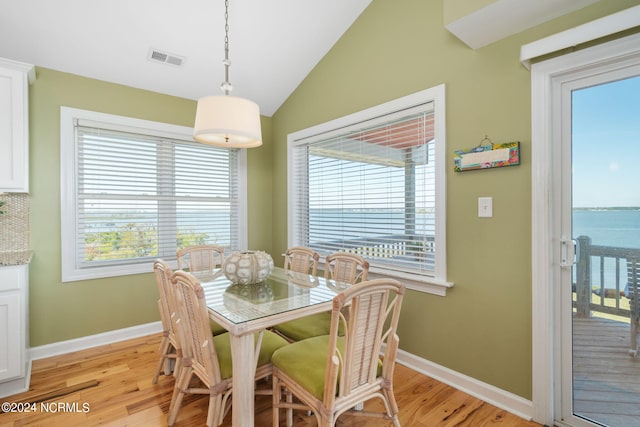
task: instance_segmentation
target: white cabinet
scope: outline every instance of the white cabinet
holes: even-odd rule
[[[34,69],[32,65],[0,58],[0,192],[28,192],[28,83],[35,75]]]
[[[28,288],[28,264],[0,267],[0,397],[11,395],[28,389],[31,363],[28,357],[28,312],[27,308]]]

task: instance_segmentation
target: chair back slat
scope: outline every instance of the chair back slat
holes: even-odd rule
[[[177,296],[176,300],[178,311],[177,331],[181,337],[183,349],[183,358],[185,363],[190,363],[197,375],[209,386],[219,383],[221,379],[220,368],[211,330],[207,306],[203,289],[198,280],[189,274],[182,271],[176,271],[172,277]]]
[[[336,253],[328,255],[325,259],[325,277],[337,281],[353,284],[367,280],[367,276],[369,267],[369,263],[362,257],[354,254],[344,253]]]
[[[284,269],[300,273],[309,274],[315,276],[317,272],[317,268],[319,260],[319,254],[310,248],[302,247],[292,247],[287,250],[284,255]]]
[[[350,367],[346,376],[347,381],[344,392],[348,392],[359,386],[375,380],[377,372],[383,324],[385,320],[385,308],[388,294],[384,292],[379,292],[374,294],[364,295],[353,300],[350,312],[352,329],[352,337],[349,357],[346,361],[346,366]]]
[[[190,272],[211,271],[221,266],[224,261],[224,248],[216,245],[197,245],[195,246],[191,246],[180,249],[177,253],[178,268],[182,270],[188,269]]]

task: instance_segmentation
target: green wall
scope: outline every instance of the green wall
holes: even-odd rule
[[[446,83],[447,160],[454,150],[475,147],[486,134],[495,142],[521,141],[522,165],[492,170],[453,173],[451,162],[447,167],[447,238],[448,276],[456,285],[443,298],[410,290],[404,306],[400,327],[401,349],[521,396],[531,399],[531,164],[530,73],[519,63],[519,46],[639,3],[635,0],[607,0],[475,51],[470,49],[443,28],[443,0],[375,0],[272,118],[263,118],[264,145],[248,152],[249,248],[267,250],[281,266],[281,253],[287,248],[286,134],[440,84]],[[31,346],[38,346],[160,320],[156,305],[157,294],[152,273],[62,284],[60,278],[59,108],[66,106],[190,126],[195,114],[195,102],[37,67],[37,80],[30,86],[30,143],[31,245],[35,255],[30,268],[30,322]],[[494,218],[477,219],[477,197],[493,196]]]
[[[431,361],[529,399],[531,395],[531,313],[531,117],[530,72],[519,63],[520,47],[524,44],[639,3],[635,1],[600,2],[593,6],[478,50],[472,50],[445,29],[443,0],[374,0],[359,18],[278,111],[274,118],[274,189],[286,187],[286,146],[287,134],[412,93],[444,83],[446,87],[447,183],[447,257],[448,279],[456,284],[444,298],[411,290],[405,300],[399,331],[402,349]],[[453,173],[452,150],[473,148],[486,134],[495,142],[521,141],[522,164],[516,167]],[[286,193],[274,191],[274,253],[287,247]],[[493,196],[494,217],[477,218],[477,198],[481,196]]]
[[[37,68],[37,79],[30,87],[30,173],[31,247],[35,253],[30,269],[30,345],[34,347],[147,323],[159,320],[156,285],[152,274],[145,274],[65,283],[61,283],[60,228],[60,107],[64,106],[187,126],[193,126],[196,102],[41,68]],[[271,221],[271,136],[270,118],[262,118],[264,146],[249,151],[248,195],[249,201],[249,248],[271,250],[271,235],[268,225]]]

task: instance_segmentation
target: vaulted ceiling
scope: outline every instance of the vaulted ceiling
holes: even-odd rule
[[[224,80],[224,0],[0,0],[0,57],[88,77],[195,100],[203,96],[221,94],[220,85]],[[229,0],[230,81],[233,86],[232,94],[258,102],[262,115],[271,116],[373,0]],[[594,3],[599,0],[445,0],[443,25],[470,47],[476,49],[533,26]]]

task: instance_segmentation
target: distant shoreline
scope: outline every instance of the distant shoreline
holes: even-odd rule
[[[573,210],[581,210],[602,211],[617,211],[622,210],[629,211],[640,210],[640,207],[573,207]]]

